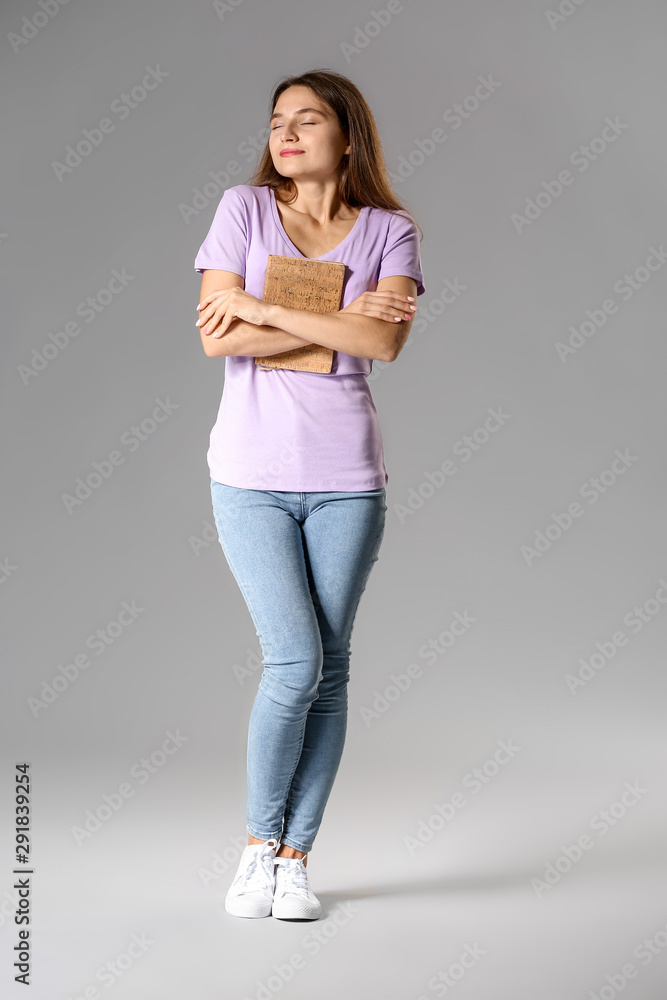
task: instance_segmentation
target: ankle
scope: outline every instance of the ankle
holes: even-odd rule
[[[276,853],[276,857],[295,858],[300,858],[304,860],[304,866],[307,866],[308,853],[299,851],[287,845],[281,845]]]
[[[287,845],[279,844],[275,857],[300,858],[304,859],[304,866],[307,866],[308,852],[302,852]],[[248,845],[253,844],[265,843],[268,842],[249,835],[248,838]]]

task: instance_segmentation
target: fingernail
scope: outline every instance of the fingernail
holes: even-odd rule
[[[201,321],[201,319],[199,319],[197,320],[195,325],[198,326],[200,325]]]
[[[407,300],[411,302],[414,301],[414,297],[408,296],[407,295]]]

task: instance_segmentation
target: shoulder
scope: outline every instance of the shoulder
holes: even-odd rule
[[[241,229],[247,237],[251,227],[255,225],[258,217],[263,215],[269,194],[268,189],[261,187],[244,184],[229,186],[223,191],[215,211],[213,223],[214,227],[225,230],[232,226]]]
[[[418,239],[418,229],[415,224],[403,210],[390,210],[368,206],[367,212],[370,225],[384,236],[385,241],[416,235]]]
[[[418,228],[406,212],[401,210],[390,212],[384,212],[388,217],[388,223],[389,231],[397,234],[418,233]]]
[[[247,184],[240,184],[226,188],[222,197],[241,205],[250,210],[257,206],[261,206],[267,202],[270,195],[269,187],[265,186],[255,186]]]
[[[373,208],[370,210],[372,222],[383,244],[383,253],[389,253],[393,248],[410,246],[414,249],[420,247],[420,240],[419,229],[413,221],[404,210],[389,210]]]
[[[269,218],[271,211],[271,189],[266,185],[256,186],[245,184],[239,184],[228,187],[221,196],[216,212],[216,216],[223,220],[230,219],[243,228],[247,236],[253,230],[261,228],[264,219]]]

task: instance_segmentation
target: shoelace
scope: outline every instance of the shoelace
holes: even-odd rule
[[[309,898],[309,888],[307,870],[301,859],[297,858],[281,858],[274,858],[274,865],[284,872],[285,876],[277,886],[283,892],[292,892],[307,899]]]
[[[266,890],[273,881],[274,865],[274,855],[267,850],[259,850],[254,855],[239,878],[239,884],[238,891],[242,892],[258,890]]]

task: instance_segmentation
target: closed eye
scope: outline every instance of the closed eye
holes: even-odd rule
[[[303,122],[299,124],[306,125],[311,125],[318,124],[315,122]],[[275,130],[277,128],[282,127],[279,125],[275,125],[277,126],[273,126],[271,130]]]

